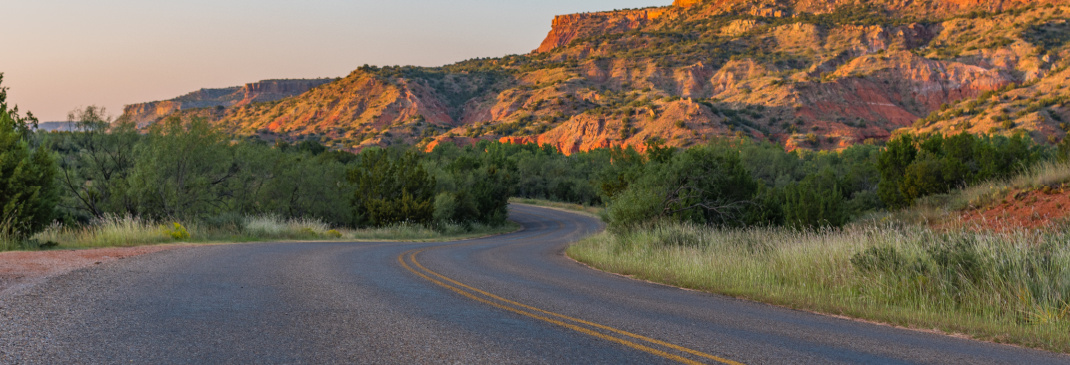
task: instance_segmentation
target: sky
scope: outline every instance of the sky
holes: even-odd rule
[[[263,79],[341,77],[364,64],[438,66],[473,58],[523,54],[537,48],[549,30],[554,15],[582,12],[671,5],[672,0],[549,0],[527,1],[479,0],[395,0],[375,1],[353,0],[185,0],[179,1],[139,0],[16,0],[5,5],[4,20],[0,22],[0,70],[4,75],[2,85],[9,88],[8,104],[17,104],[22,112],[31,111],[42,121],[64,121],[69,111],[91,105],[104,106],[111,115],[118,116],[125,104],[168,99],[202,88],[237,86]]]

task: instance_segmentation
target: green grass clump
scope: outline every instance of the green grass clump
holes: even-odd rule
[[[978,338],[1064,352],[1070,351],[1070,237],[1069,230],[1052,232],[983,233],[969,230],[937,231],[921,225],[865,223],[838,229],[806,231],[778,228],[719,229],[683,224],[652,225],[628,232],[605,232],[568,248],[569,256],[598,268],[653,281],[808,310],[868,319],[897,325],[967,334]]]

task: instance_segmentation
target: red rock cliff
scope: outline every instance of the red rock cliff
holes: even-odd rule
[[[273,101],[301,94],[315,87],[334,81],[333,79],[292,79],[288,80],[265,80],[253,83],[249,83],[243,86],[215,89],[201,89],[173,99],[128,105],[124,107],[123,117],[135,122],[140,126],[145,126],[154,122],[175,112],[187,109],[240,106],[256,102]]]
[[[622,33],[631,30],[637,29],[662,16],[670,8],[649,8],[647,9],[575,14],[556,16],[552,23],[552,28],[547,37],[535,52],[541,53],[551,51],[556,48],[567,45],[574,40],[586,37],[604,34]]]

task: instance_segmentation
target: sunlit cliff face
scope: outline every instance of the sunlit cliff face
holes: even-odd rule
[[[207,116],[236,134],[275,133],[296,137],[315,134],[338,148],[357,149],[374,145],[409,143],[431,146],[444,141],[469,143],[480,140],[549,144],[567,153],[611,146],[643,147],[648,140],[658,139],[670,146],[692,146],[716,137],[744,137],[776,142],[788,148],[839,149],[871,139],[887,139],[899,130],[1007,134],[1024,131],[1041,140],[1064,133],[1056,120],[1070,120],[1070,110],[1061,107],[1070,97],[1070,34],[1070,0],[1059,0],[1061,5],[1020,6],[1013,11],[981,13],[970,10],[944,15],[953,6],[1008,6],[1012,1],[931,2],[936,8],[917,7],[913,1],[877,0],[866,4],[886,6],[882,11],[864,12],[852,1],[799,1],[728,0],[697,3],[681,1],[670,7],[558,16],[542,47],[532,54],[458,63],[444,68],[362,69],[341,80],[275,103],[254,103]],[[792,15],[837,3],[852,4],[833,13]],[[893,15],[903,9],[929,14],[924,22]],[[715,13],[717,6],[753,6],[756,11]]]

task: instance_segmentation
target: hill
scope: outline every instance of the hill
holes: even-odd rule
[[[617,145],[643,146],[648,139],[660,139],[672,146],[691,146],[714,136],[744,136],[783,143],[787,148],[836,149],[874,139],[885,139],[898,131],[961,131],[1004,133],[1027,132],[1039,140],[1059,140],[1064,134],[1060,121],[1070,117],[1064,109],[1070,34],[1070,0],[826,1],[804,0],[679,0],[673,6],[558,16],[545,41],[531,54],[469,60],[441,67],[361,67],[342,79],[293,97],[267,102],[236,103],[220,109],[183,109],[178,113],[206,116],[236,134],[295,139],[318,138],[339,149],[358,149],[372,145],[411,143],[432,146],[443,141],[469,142],[484,139],[552,144],[567,152]]]
[[[183,110],[199,108],[225,108],[246,105],[251,103],[272,101],[301,94],[317,86],[334,81],[333,79],[294,79],[292,80],[265,80],[240,86],[212,89],[201,89],[173,99],[128,105],[124,107],[124,112],[123,116],[143,126],[153,123],[164,117]]]

